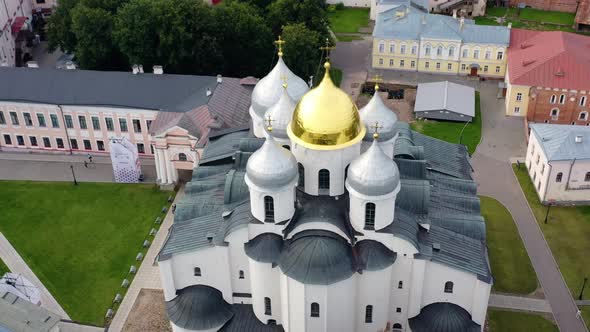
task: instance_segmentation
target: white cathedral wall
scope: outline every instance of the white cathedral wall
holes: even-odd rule
[[[260,187],[253,184],[246,174],[246,182],[250,191],[251,213],[257,219],[264,222],[265,218],[264,196],[269,196],[273,197],[275,222],[276,223],[290,219],[293,215],[295,211],[295,188],[297,183],[297,179],[290,183],[278,189],[269,189]]]
[[[360,332],[364,331],[369,332],[384,330],[389,319],[391,290],[392,280],[392,266],[382,270],[376,271],[365,271],[357,276],[357,308],[356,331]],[[372,323],[365,323],[365,311],[367,305],[373,305]]]
[[[333,196],[342,195],[344,192],[344,187],[345,169],[354,159],[360,155],[360,151],[361,143],[359,142],[351,146],[337,150],[313,150],[292,142],[291,146],[291,150],[298,162],[304,166],[304,188],[306,193],[313,195],[319,195],[318,182],[318,175],[320,170],[325,169],[329,170],[330,174],[330,186],[329,195]]]
[[[168,260],[159,261],[158,264],[162,286],[164,294],[165,301],[169,301],[173,299],[176,295],[176,289],[174,286],[174,280],[172,268],[172,262],[169,258]]]
[[[250,116],[252,120],[252,126],[254,135],[259,138],[264,138],[265,136],[265,132],[263,120],[256,114],[252,107],[253,106],[250,106],[249,111]]]
[[[413,273],[415,263],[420,265],[420,261],[413,258],[413,253],[403,253],[410,248],[398,251],[396,260],[391,269],[392,277],[390,284],[390,299],[389,315],[392,325],[398,323],[405,327],[408,317],[413,317],[411,307],[413,298],[416,292],[416,288],[421,289],[421,279],[423,275],[417,275]],[[400,280],[402,283],[402,288],[398,288]],[[404,241],[407,245],[412,247],[408,242]],[[401,309],[400,313],[397,312],[397,308]],[[418,300],[417,306],[421,305]]]
[[[252,304],[254,313],[259,320],[265,323],[271,319],[276,320],[277,324],[282,324],[282,304],[281,297],[280,276],[281,274],[278,267],[273,268],[271,263],[263,263],[248,259],[250,268],[251,281],[250,279],[252,295]],[[265,297],[271,298],[271,315],[265,315]]]
[[[261,234],[266,233],[273,233],[278,235],[283,236],[282,230],[287,226],[285,225],[279,225],[272,223],[266,223],[260,224],[250,223],[248,226],[248,235],[249,239],[252,239]]]
[[[344,232],[334,225],[326,222],[308,222],[299,225],[292,230],[288,235],[286,239],[291,239],[295,235],[300,232],[307,230],[326,230],[334,233],[339,235],[344,239],[348,240],[348,236]]]
[[[393,222],[394,216],[394,205],[397,192],[393,192],[385,195],[375,196],[369,196],[361,194],[347,185],[347,188],[349,192],[350,204],[349,217],[354,228],[361,233],[367,232],[364,230],[365,222],[365,214],[366,204],[370,202],[375,203],[375,229],[378,230],[387,226]]]
[[[248,258],[244,250],[244,243],[248,241],[248,229],[244,227],[233,232],[225,238],[225,241],[229,243],[229,259],[231,287],[233,293],[251,293],[250,282],[250,274]],[[237,302],[238,303],[242,302],[247,303],[251,302],[246,298],[240,298]],[[243,271],[244,275],[243,279],[239,279],[240,271]]]

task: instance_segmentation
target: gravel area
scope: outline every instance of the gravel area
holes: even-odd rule
[[[415,102],[416,94],[416,88],[406,88],[404,91],[404,98],[399,100],[393,99],[387,99],[387,92],[380,92],[380,95],[383,101],[386,106],[394,111],[398,117],[399,120],[405,122],[414,122],[413,106]],[[366,105],[373,96],[366,94],[361,94],[357,99],[356,103],[359,109]]]
[[[122,331],[127,332],[172,332],[172,331],[165,309],[163,290],[145,289],[141,289],[122,330]]]

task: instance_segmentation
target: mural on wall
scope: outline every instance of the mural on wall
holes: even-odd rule
[[[120,183],[135,183],[139,182],[141,171],[137,147],[126,138],[112,138],[110,141],[110,152],[113,168],[115,182]]]

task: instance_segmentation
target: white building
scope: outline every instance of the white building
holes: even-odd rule
[[[547,204],[588,204],[590,200],[590,127],[586,126],[547,124],[530,124],[530,135],[526,157],[526,165],[531,179],[542,203]]]
[[[33,4],[31,0],[0,0],[0,66],[14,66],[18,57],[29,51],[23,39],[26,31],[31,29],[31,23]]]
[[[438,82],[422,83],[418,85],[414,110],[416,118],[423,118],[464,122],[470,122],[475,116],[475,90],[473,87],[462,85],[447,81]]]
[[[349,96],[334,85],[326,73],[320,85],[298,98],[287,86],[304,82],[294,76],[280,94],[282,82],[278,74],[261,80],[270,90],[268,95],[256,86],[251,105],[271,105],[270,118],[264,124],[254,118],[254,130],[237,129],[209,140],[183,199],[177,205],[174,223],[158,258],[167,310],[174,331],[319,331],[483,331],[492,281],[485,241],[485,228],[465,148],[421,135],[388,114],[377,96],[360,113]],[[281,58],[272,73],[287,68]],[[292,118],[288,125],[283,122],[285,116]]]

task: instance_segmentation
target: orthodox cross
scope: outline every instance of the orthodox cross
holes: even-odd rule
[[[325,41],[325,46],[320,47],[320,51],[321,50],[326,52],[326,61],[329,61],[330,57],[330,51],[334,49],[336,47],[334,46],[330,46],[330,43],[328,38],[326,38]]]
[[[272,119],[270,114],[267,114],[265,121],[267,125],[267,128],[269,132],[272,132],[272,122],[276,121]]]
[[[376,140],[379,136],[378,130],[383,128],[383,126],[379,125],[379,122],[377,121],[376,120],[375,124],[370,126],[373,130],[373,136]]]
[[[287,84],[288,76],[284,74],[282,74],[280,75],[280,79],[283,83],[282,84],[283,88],[287,88]]]
[[[375,74],[374,78],[373,76],[373,80],[375,83],[375,91],[376,93],[379,89],[379,83],[382,82],[383,82],[382,76],[379,74]]]
[[[281,37],[279,34],[278,39],[279,40],[274,41],[278,48],[278,54],[279,56],[283,56],[282,46],[286,43],[285,42]]]

